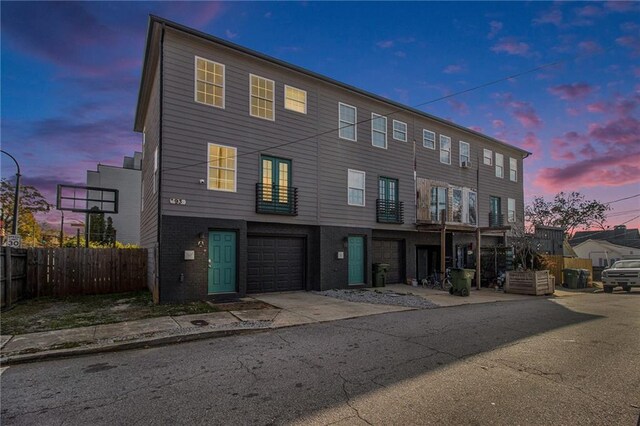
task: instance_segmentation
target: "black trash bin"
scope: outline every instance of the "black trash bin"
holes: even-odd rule
[[[579,269],[578,280],[578,288],[587,288],[590,275],[590,271],[585,269]]]
[[[386,274],[389,268],[390,264],[380,263],[373,263],[373,287],[384,287],[386,284]]]

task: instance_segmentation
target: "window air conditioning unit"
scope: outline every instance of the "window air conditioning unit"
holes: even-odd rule
[[[471,166],[471,162],[469,161],[462,161],[461,163],[461,167],[464,168],[470,168]]]

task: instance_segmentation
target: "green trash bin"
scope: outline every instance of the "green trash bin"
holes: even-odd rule
[[[457,268],[451,270],[451,274],[450,272],[452,286],[449,291],[451,295],[469,296],[471,287],[471,282],[473,275],[476,272],[473,270]]]
[[[578,287],[576,288],[587,288],[588,282],[588,280],[590,276],[590,271],[585,269],[579,269],[578,272]]]
[[[573,289],[578,289],[579,270],[567,268],[568,269],[563,269],[563,285],[568,288]]]
[[[373,287],[384,287],[386,283],[386,274],[389,268],[390,264],[380,263],[373,263]]]

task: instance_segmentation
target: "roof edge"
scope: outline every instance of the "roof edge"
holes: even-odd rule
[[[472,135],[486,139],[498,144],[515,150],[523,154],[523,158],[528,158],[532,153],[516,146],[439,117],[432,115],[420,110],[353,86],[276,58],[203,32],[155,15],[149,14],[149,29],[145,54],[145,59],[139,94],[135,130],[142,131],[139,121],[141,112],[141,98],[143,87],[145,83],[145,70],[148,65],[148,57],[150,50],[151,31],[154,23],[161,24],[200,38],[217,43],[224,46],[295,71],[324,81],[331,84],[394,106],[399,108],[455,128]]]

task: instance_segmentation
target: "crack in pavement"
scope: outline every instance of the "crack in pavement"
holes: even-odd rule
[[[352,405],[349,394],[346,388],[346,384],[351,382],[349,382],[339,371],[337,374],[342,380],[342,387],[345,397],[347,405],[355,412],[356,416],[367,424],[372,425],[367,419],[363,418],[358,409]]]
[[[240,355],[236,357],[236,361],[240,364],[240,368],[242,368],[246,370],[247,372],[253,376],[255,381],[259,381],[260,380],[254,371],[253,371],[240,359],[241,355]]]

